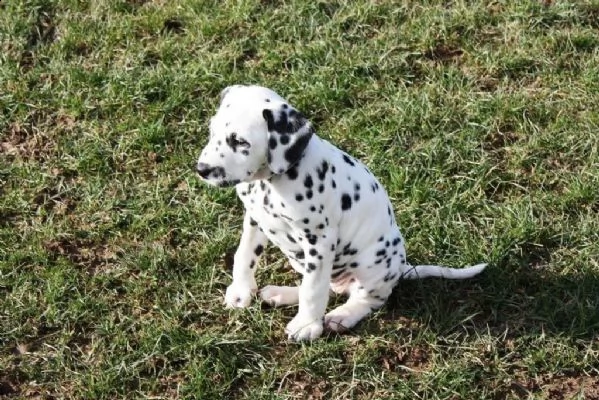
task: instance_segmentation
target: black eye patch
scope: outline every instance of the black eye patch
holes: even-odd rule
[[[240,147],[246,149],[250,148],[251,146],[249,142],[242,138],[238,138],[236,133],[234,132],[233,132],[226,138],[226,142],[229,147],[234,151],[232,152],[236,152],[238,147]]]

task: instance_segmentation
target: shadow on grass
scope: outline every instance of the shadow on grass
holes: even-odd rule
[[[593,339],[599,330],[599,276],[595,274],[570,274],[560,275],[554,271],[547,271],[541,263],[530,263],[526,260],[507,260],[490,266],[479,276],[473,279],[461,281],[450,281],[438,279],[430,279],[415,281],[400,281],[389,301],[384,312],[384,319],[408,318],[419,321],[441,335],[445,335],[464,330],[473,333],[513,336],[534,336],[543,335],[564,336],[576,339]]]

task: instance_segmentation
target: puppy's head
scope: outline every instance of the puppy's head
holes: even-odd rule
[[[302,156],[314,132],[313,128],[306,118],[272,90],[262,87],[237,85],[228,87],[221,92],[221,102],[216,114],[210,119],[210,135],[209,142],[202,151],[197,163],[197,172],[207,182],[216,186],[223,187],[258,179],[263,179],[275,174],[282,174],[298,162]]]

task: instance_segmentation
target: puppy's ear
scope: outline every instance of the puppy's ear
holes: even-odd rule
[[[274,174],[281,174],[288,170],[300,160],[314,132],[313,128],[309,121],[299,112],[286,104],[280,104],[280,105],[264,109],[262,113],[268,128],[268,141],[267,160],[269,168]]]

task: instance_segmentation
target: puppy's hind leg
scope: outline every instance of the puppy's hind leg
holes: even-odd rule
[[[295,305],[299,303],[299,286],[282,286],[268,285],[261,289],[259,295],[263,302],[275,307]],[[303,267],[298,261],[290,258],[288,261],[294,270],[301,272]]]
[[[381,307],[391,293],[393,286],[385,284],[381,287],[369,290],[364,288],[357,288],[352,291],[346,303],[334,309],[325,315],[325,325],[326,329],[336,332],[344,332],[354,327],[360,321],[367,316],[373,311]]]
[[[296,305],[299,301],[299,288],[296,286],[278,286],[268,285],[261,289],[260,294],[261,300],[273,306],[279,307],[280,306]]]

